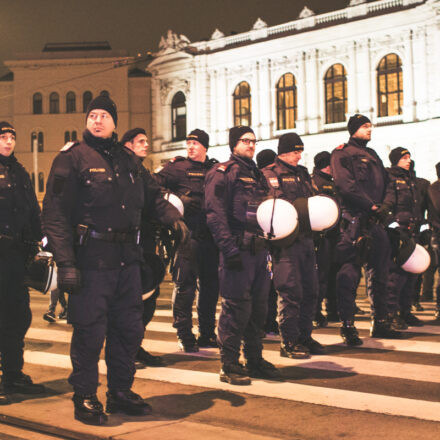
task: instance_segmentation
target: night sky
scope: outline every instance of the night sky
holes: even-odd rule
[[[250,30],[259,16],[270,26],[294,20],[305,5],[317,13],[321,13],[344,8],[350,0],[108,0],[0,0],[0,76],[6,72],[2,62],[13,57],[15,52],[40,52],[47,42],[108,41],[113,49],[127,49],[130,55],[157,50],[160,38],[169,28],[179,34],[184,34],[192,41],[208,40],[216,27],[226,34]]]

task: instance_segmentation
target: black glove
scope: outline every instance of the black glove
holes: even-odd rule
[[[181,199],[184,206],[184,210],[185,214],[187,214],[191,216],[199,214],[202,208],[201,203],[199,199],[184,195],[180,196],[180,200]]]
[[[385,224],[387,219],[389,218],[392,213],[389,205],[385,204],[380,205],[377,210],[373,211],[373,215],[377,218],[380,223]]]
[[[187,244],[189,240],[190,237],[190,233],[185,223],[181,220],[176,220],[173,224],[172,228],[174,233],[176,242],[179,246],[183,246]]]
[[[78,292],[81,286],[81,279],[80,272],[77,268],[72,266],[66,267],[58,267],[57,273],[58,287],[60,290],[69,294],[74,294]]]
[[[430,229],[426,229],[421,232],[420,231],[419,239],[419,243],[423,246],[429,246],[431,242],[432,231]]]
[[[241,256],[239,253],[226,258],[225,261],[226,268],[229,270],[236,271],[244,271],[244,267]]]

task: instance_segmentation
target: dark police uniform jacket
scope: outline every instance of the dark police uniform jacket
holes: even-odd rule
[[[410,172],[396,165],[388,169],[388,180],[385,197],[383,202],[390,210],[392,214],[386,222],[396,221],[401,227],[415,229],[413,228],[421,222],[421,195],[417,185],[415,176]]]
[[[181,198],[186,209],[188,202],[192,201],[198,208],[190,210],[185,209],[184,216],[185,222],[192,233],[192,238],[208,238],[209,236],[206,224],[206,215],[203,208],[204,204],[204,199],[205,177],[207,172],[218,161],[206,158],[204,162],[195,161],[181,156],[177,156],[169,161],[160,172],[156,173],[155,177],[158,183]]]
[[[58,265],[74,265],[83,269],[111,269],[142,260],[142,250],[135,240],[120,242],[90,238],[85,245],[78,246],[78,225],[83,225],[99,233],[127,233],[134,237],[140,228],[142,208],[145,204],[151,208],[153,216],[158,217],[164,224],[171,225],[177,216],[177,210],[162,198],[160,188],[151,177],[143,172],[141,162],[127,149],[111,140],[102,140],[93,136],[86,130],[83,141],[64,147],[59,155],[55,158],[48,181],[46,194],[43,204],[43,226]]]
[[[246,229],[246,214],[249,203],[261,201],[268,195],[268,187],[264,177],[253,161],[232,154],[229,161],[215,166],[207,173],[205,187],[205,203],[208,226],[220,251],[226,257],[239,253],[239,240],[243,235]]]
[[[341,198],[342,208],[354,215],[371,213],[371,206],[381,204],[385,195],[386,179],[386,172],[381,160],[375,151],[368,147],[360,145],[357,139],[351,137],[347,144],[342,144],[333,151],[331,157],[331,165],[334,181]]]
[[[23,242],[35,242],[41,240],[40,209],[28,174],[24,168],[13,155],[6,157],[0,154],[0,251],[8,249],[22,250],[26,253],[27,246]]]
[[[314,189],[317,194],[321,194],[329,196],[338,201],[338,197],[335,184],[332,176],[314,167],[313,173],[311,177]]]
[[[428,218],[430,223],[436,234],[440,234],[440,179],[430,185],[428,189]]]

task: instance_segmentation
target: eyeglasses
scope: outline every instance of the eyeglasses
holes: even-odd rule
[[[238,140],[241,141],[246,145],[248,146],[252,144],[252,145],[256,146],[257,144],[257,140],[253,139],[241,138]]]

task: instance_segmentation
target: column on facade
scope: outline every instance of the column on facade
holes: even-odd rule
[[[354,73],[356,76],[356,88],[355,92],[356,96],[356,109],[359,113],[364,114],[371,118],[372,116],[376,100],[375,95],[376,73],[375,66],[372,66],[371,57],[371,43],[369,39],[364,39],[356,43],[356,70]]]
[[[223,67],[219,69],[217,80],[217,89],[219,98],[217,102],[218,102],[217,112],[218,130],[218,144],[228,144],[228,131],[232,105],[227,85],[227,69]]]
[[[347,115],[348,117],[353,114],[358,112],[359,107],[358,98],[358,78],[357,55],[357,44],[354,40],[349,48],[349,59],[347,67],[347,96],[348,100],[347,105]]]
[[[217,71],[213,70],[209,72],[209,86],[210,90],[208,103],[207,108],[210,107],[209,131],[210,137],[210,141],[211,145],[219,145],[218,136],[218,125],[217,112],[218,106],[217,83]]]
[[[298,55],[299,63],[299,74],[297,80],[297,97],[298,101],[297,118],[295,125],[298,133],[305,134],[308,132],[307,114],[307,97],[306,80],[307,76],[305,59],[306,55],[304,51]]]
[[[321,85],[318,76],[318,49],[312,49],[306,52],[305,65],[306,65],[305,70],[306,75],[305,79],[307,99],[307,104],[308,133],[316,133],[320,130],[319,123],[320,119],[319,114],[320,114],[319,97],[319,88]]]
[[[270,70],[270,59],[262,59],[259,64],[258,76],[259,90],[260,125],[259,139],[270,139],[272,134],[271,123],[274,117],[272,114],[272,102],[271,102],[273,94]]]
[[[427,74],[427,60],[426,53],[427,49],[426,34],[426,30],[424,26],[416,30],[416,34],[412,38],[414,59],[413,68],[414,99],[416,103],[415,111],[417,120],[425,120],[428,116],[428,104],[429,98],[428,96],[429,78]]]
[[[153,151],[158,153],[161,149],[161,144],[163,141],[163,134],[162,123],[163,119],[162,112],[163,114],[163,109],[161,101],[161,92],[160,81],[158,78],[154,78],[152,82],[153,86],[152,87],[152,131],[151,136]]]
[[[259,61],[255,61],[254,63],[249,66],[252,73],[253,80],[251,86],[251,124],[255,132],[257,139],[261,139],[261,96],[262,92],[260,80],[260,70],[261,66]]]
[[[404,49],[405,57],[402,61],[403,81],[403,121],[408,122],[415,120],[416,105],[414,91],[414,67],[413,44],[413,31],[411,30],[404,35]]]

